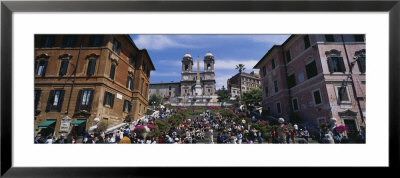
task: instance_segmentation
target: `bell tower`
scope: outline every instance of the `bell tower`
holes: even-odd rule
[[[204,71],[207,72],[214,72],[214,63],[215,63],[213,54],[209,51],[208,52],[204,57]]]
[[[192,68],[193,64],[192,56],[188,53],[186,53],[183,58],[182,61],[182,73],[188,73],[192,72]]]

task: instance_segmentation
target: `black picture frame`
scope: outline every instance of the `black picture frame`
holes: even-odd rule
[[[13,91],[12,86],[12,73],[11,69],[12,63],[12,17],[13,12],[117,12],[140,11],[183,12],[187,11],[210,12],[222,11],[227,12],[263,12],[267,11],[274,12],[286,11],[291,12],[310,12],[314,11],[325,12],[389,12],[389,108],[378,108],[381,109],[389,109],[389,168],[392,170],[399,167],[399,142],[400,128],[398,123],[400,106],[396,103],[400,99],[398,70],[400,72],[400,52],[399,48],[400,44],[400,1],[307,1],[303,0],[301,1],[1,1],[1,8],[1,125],[1,176],[10,177],[121,177],[144,176],[172,176],[181,174],[176,168],[169,168],[168,171],[163,168],[131,168],[125,167],[111,168],[98,167],[80,168],[76,167],[72,168],[18,168],[12,166],[12,95]],[[358,175],[374,171],[374,169],[368,169],[354,173]],[[216,170],[220,173],[231,171],[224,168],[220,169],[208,168],[212,171]],[[184,172],[194,171],[195,174],[202,171],[195,168],[187,168]],[[296,175],[298,172],[279,170],[285,172],[285,175],[290,174]],[[256,174],[258,169],[249,171]],[[244,173],[238,169],[239,174]]]

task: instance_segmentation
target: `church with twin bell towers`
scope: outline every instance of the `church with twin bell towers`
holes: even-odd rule
[[[216,95],[216,86],[214,68],[215,61],[212,53],[208,52],[204,57],[203,61],[204,67],[204,71],[200,71],[199,56],[197,59],[196,71],[193,71],[193,64],[194,64],[192,56],[188,53],[185,54],[182,60],[182,66],[181,79],[180,86],[181,96],[209,96]]]

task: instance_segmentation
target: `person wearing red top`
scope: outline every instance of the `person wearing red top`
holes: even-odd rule
[[[291,133],[291,137],[292,143],[295,143],[295,136],[296,134],[294,130],[290,130],[292,131],[289,133]]]
[[[273,130],[271,136],[272,134],[273,142],[273,143],[277,143],[278,142],[277,139],[277,135],[276,130]]]

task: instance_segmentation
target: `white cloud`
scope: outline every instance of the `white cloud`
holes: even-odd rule
[[[218,71],[218,73],[217,71],[215,75],[216,85],[216,89],[218,89],[222,88],[223,85],[226,89],[227,87],[227,80],[233,76],[234,74],[235,76],[235,72],[223,71]]]
[[[138,37],[135,41],[135,45],[136,43],[138,47],[143,48],[155,50],[160,50],[168,48],[185,47],[193,48],[192,47],[191,45],[185,44],[174,39],[171,39],[171,37],[164,35],[138,35]]]

